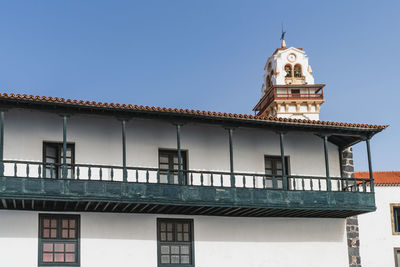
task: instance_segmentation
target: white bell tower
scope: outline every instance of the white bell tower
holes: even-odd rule
[[[321,104],[324,103],[323,94],[323,90],[324,84],[315,84],[311,67],[309,64],[307,55],[302,48],[288,47],[287,49],[285,40],[283,39],[280,48],[276,49],[272,56],[268,57],[265,68],[264,82],[261,89],[262,93],[262,97],[253,110],[257,112],[257,115],[313,120],[319,120],[319,113]]]

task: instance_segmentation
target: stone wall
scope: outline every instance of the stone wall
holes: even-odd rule
[[[360,247],[359,233],[358,220],[357,216],[353,216],[346,219],[346,228],[348,249],[349,267],[361,267],[361,260],[359,247]],[[350,178],[354,178],[354,174],[353,153],[351,147],[342,151],[342,160],[341,165],[342,177]]]

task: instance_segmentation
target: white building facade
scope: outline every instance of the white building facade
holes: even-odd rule
[[[373,179],[345,177],[345,162],[350,146],[366,140],[368,148],[371,137],[387,126],[340,123],[273,117],[160,108],[113,104],[34,96],[0,94],[0,254],[3,267],[64,266],[100,267],[111,266],[187,267],[224,266],[349,266],[349,260],[346,218],[375,210],[374,190],[365,185],[373,183]],[[308,73],[303,80],[312,84],[311,68],[307,67]],[[295,92],[287,97],[296,100],[299,95]],[[304,57],[302,63],[308,64]]]
[[[374,172],[375,184],[375,198],[377,209],[374,213],[363,214],[358,217],[360,240],[360,250],[362,262],[362,266],[366,267],[379,266],[397,267],[400,266],[400,189],[400,172]],[[355,173],[355,177],[365,177],[366,173]]]

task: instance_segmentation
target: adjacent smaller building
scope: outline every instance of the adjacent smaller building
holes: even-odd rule
[[[363,267],[375,267],[379,266],[390,267],[400,267],[400,171],[384,171],[382,172],[374,172],[373,174],[375,181],[375,199],[377,208],[376,212],[360,215],[358,218],[359,224],[360,250]],[[354,177],[359,178],[369,177],[368,172],[356,172]]]

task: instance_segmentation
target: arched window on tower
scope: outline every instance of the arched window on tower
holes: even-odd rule
[[[285,77],[292,77],[292,66],[290,64],[286,64],[288,65],[285,65],[285,70],[286,74]]]
[[[266,80],[267,88],[271,87],[272,83],[271,85],[271,79],[269,75],[268,75]]]
[[[294,77],[302,77],[302,68],[300,64],[296,64],[294,67]]]

